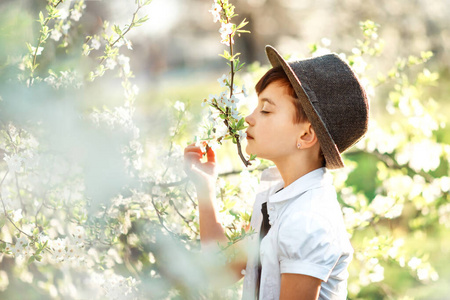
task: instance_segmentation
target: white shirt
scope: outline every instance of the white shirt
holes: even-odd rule
[[[261,178],[261,188],[255,199],[251,224],[256,233],[250,239],[248,258],[244,281],[243,300],[256,299],[255,293],[258,273],[258,254],[260,254],[262,269],[259,300],[279,299],[281,278],[282,273],[302,274],[318,278],[322,281],[319,299],[347,299],[347,283],[348,273],[347,268],[352,258],[353,250],[347,233],[331,176],[324,168],[317,169],[303,176],[285,188],[278,192],[284,185],[276,167],[264,171]],[[259,247],[259,231],[262,220],[261,205],[266,201],[271,228]]]

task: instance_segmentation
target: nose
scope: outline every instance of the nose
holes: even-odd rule
[[[254,117],[253,115],[255,111],[254,110],[251,114],[245,117],[245,122],[251,126],[255,125],[254,124]]]

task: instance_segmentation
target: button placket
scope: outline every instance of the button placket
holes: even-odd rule
[[[276,220],[277,218],[277,212],[274,206],[274,204],[269,204],[268,206],[269,224],[272,226]]]

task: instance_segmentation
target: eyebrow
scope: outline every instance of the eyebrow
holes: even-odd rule
[[[267,102],[272,105],[276,106],[276,104],[271,100],[267,98],[263,98],[259,101],[263,102]]]

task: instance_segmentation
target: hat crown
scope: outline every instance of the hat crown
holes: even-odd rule
[[[366,94],[355,74],[346,63],[335,54],[330,54],[313,58],[289,63],[315,110],[333,139],[334,142],[341,153],[353,145],[364,135],[367,130],[368,124],[368,102]],[[305,90],[309,90],[307,94]]]

